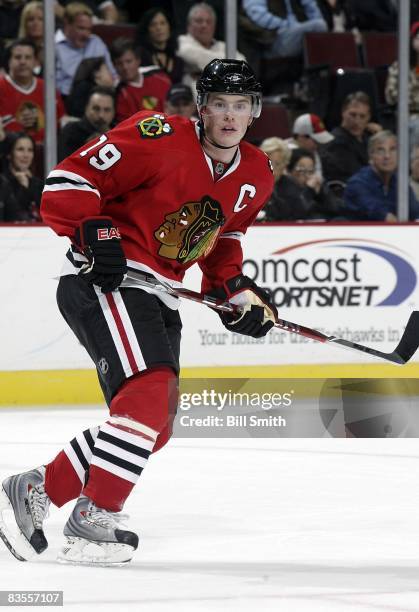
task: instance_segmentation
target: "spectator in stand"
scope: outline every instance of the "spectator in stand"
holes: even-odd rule
[[[360,169],[356,174],[349,179],[344,194],[345,207],[343,214],[351,220],[397,222],[397,137],[386,129],[372,136],[368,144],[369,165]],[[409,220],[419,220],[419,204],[411,187],[409,187]]]
[[[0,116],[6,131],[23,131],[32,137],[37,142],[43,142],[45,123],[44,92],[44,83],[42,79],[34,76],[33,71],[36,60],[36,50],[33,41],[22,39],[18,39],[9,46],[7,51],[8,74],[0,78]],[[57,91],[56,99],[57,122],[64,117],[64,106],[60,95]]]
[[[409,59],[410,64],[408,89],[410,122],[409,121],[410,139],[410,145],[411,149],[417,144],[419,144],[419,21],[412,24],[410,32]],[[388,104],[396,106],[399,94],[398,89],[398,77],[399,73],[398,62],[396,61],[389,67],[385,89],[385,97]]]
[[[10,188],[8,182],[4,176],[0,173],[0,222],[8,222],[12,221],[16,218],[17,208],[17,204],[14,195],[10,192]]]
[[[112,75],[103,57],[87,58],[80,63],[73,80],[72,87],[69,95],[66,99],[66,107],[68,112],[71,116],[81,118],[84,113],[91,91],[96,87],[106,87],[113,88],[113,80]]]
[[[24,133],[14,133],[8,135],[9,148],[8,159],[8,166],[3,174],[3,178],[5,179],[8,192],[13,195],[14,201],[13,208],[8,210],[5,215],[5,220],[10,221],[41,222],[39,209],[43,187],[43,181],[32,174],[31,168],[34,160],[35,144],[32,138],[28,135]]]
[[[169,115],[173,115],[176,114],[193,120],[198,119],[196,105],[194,101],[191,88],[187,85],[180,83],[171,86],[164,104],[164,112]]]
[[[414,147],[411,155],[410,164],[410,185],[414,192],[417,200],[419,200],[419,146]]]
[[[383,130],[380,124],[371,122],[371,102],[369,96],[363,92],[358,91],[348,95],[343,102],[341,112],[342,118],[341,125],[332,130],[334,140],[327,144],[320,153],[322,161],[323,173],[327,181],[340,181],[344,183],[362,167],[368,165],[368,141],[371,135]]]
[[[187,34],[178,36],[179,47],[177,55],[185,61],[185,70],[184,83],[190,85],[195,96],[195,84],[203,69],[211,60],[218,58],[222,59],[226,57],[226,46],[224,41],[215,40],[214,35],[216,24],[216,14],[213,8],[205,2],[200,2],[192,6],[188,13],[187,22]],[[241,53],[237,52],[236,59],[245,60],[245,57]]]
[[[152,66],[140,68],[141,58],[134,42],[129,39],[119,38],[114,41],[111,47],[111,55],[120,80],[116,89],[116,121],[121,122],[140,110],[146,110],[163,112],[164,102],[171,85],[171,81],[163,71],[156,67]]]
[[[91,91],[83,118],[78,121],[72,121],[66,124],[62,130],[58,142],[58,160],[60,161],[82,146],[94,133],[98,132],[102,134],[112,127],[115,114],[115,105],[114,92],[111,88],[97,87]]]
[[[55,37],[56,59],[56,85],[63,95],[67,96],[70,92],[73,79],[81,60],[91,57],[104,57],[107,65],[114,78],[116,78],[116,72],[111,60],[108,48],[100,38],[92,33],[93,19],[93,11],[83,3],[71,2],[64,9],[64,23],[63,30],[57,30]]]
[[[315,168],[315,161],[314,154],[310,151],[301,148],[292,150],[291,154],[291,158],[287,167],[288,174],[296,183],[302,191],[302,197],[305,203],[306,219],[325,220],[329,220],[341,213],[342,203],[329,188],[325,184],[321,176],[316,173]]]
[[[266,57],[293,57],[302,55],[304,35],[308,32],[327,32],[327,25],[315,0],[279,0],[274,3],[268,3],[268,0],[243,0],[242,5],[245,12],[249,19],[259,27],[269,31],[277,32],[275,38],[271,46],[266,48],[264,53]]]
[[[112,24],[117,23],[119,20],[118,8],[112,0],[85,0],[83,3],[91,9],[93,16],[95,22],[102,22]],[[55,12],[58,18],[63,19],[65,12],[65,8],[72,0],[58,0],[55,4]],[[117,3],[119,4],[121,0]]]
[[[325,126],[321,119],[317,115],[306,113],[296,118],[292,129],[293,137],[286,142],[291,149],[298,148],[302,148],[313,153],[315,160],[315,170],[317,175],[323,177],[322,165],[320,156],[318,152],[319,146],[327,144],[334,140],[334,136],[326,130]]]
[[[184,63],[182,59],[176,55],[177,47],[177,39],[174,33],[168,16],[162,8],[152,8],[145,12],[138,26],[135,42],[140,49],[140,54],[143,65],[155,65],[160,67],[168,76],[173,84],[181,82],[184,72]]]
[[[296,220],[305,217],[305,208],[301,190],[295,182],[286,173],[286,169],[291,157],[291,151],[288,146],[286,141],[276,137],[271,137],[262,141],[259,148],[268,155],[271,163],[275,181],[273,192],[269,201],[258,215],[256,221],[263,221],[270,222]]]
[[[355,25],[356,21],[355,15],[353,14],[350,1],[346,0],[316,0],[323,17],[327,24],[328,30],[332,32],[339,32],[352,31],[357,38],[360,38],[360,34]]]
[[[25,5],[21,14],[18,37],[30,40],[34,43],[36,51],[36,57],[34,69],[34,74],[38,76],[42,75],[43,63],[44,37],[43,28],[43,5],[41,1],[37,0],[32,0]]]
[[[370,31],[391,32],[397,30],[397,21],[398,19],[397,4],[394,0],[344,0],[348,10],[354,18],[354,26],[360,31]]]

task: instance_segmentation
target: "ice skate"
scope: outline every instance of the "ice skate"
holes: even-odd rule
[[[43,521],[48,515],[50,500],[44,489],[45,479],[45,467],[41,466],[30,471],[8,477],[3,482],[0,491],[0,537],[10,551],[18,560],[23,561],[29,560],[36,554],[40,554],[47,548],[48,543],[43,532]],[[14,519],[11,512],[7,510],[14,512]]]
[[[93,501],[83,495],[78,500],[74,509],[64,528],[64,534],[68,541],[57,557],[59,562],[76,564],[93,565],[120,565],[130,561],[138,545],[138,536],[133,532],[121,529],[121,521],[125,519],[126,515],[105,510],[96,506]]]

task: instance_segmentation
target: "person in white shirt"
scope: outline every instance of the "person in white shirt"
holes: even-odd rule
[[[185,63],[185,75],[182,81],[191,87],[193,92],[195,92],[195,84],[203,69],[209,62],[216,58],[226,58],[226,47],[225,42],[214,39],[214,35],[216,26],[216,14],[212,6],[203,1],[192,6],[188,13],[187,20],[187,34],[178,36],[178,48],[177,55],[183,59]],[[236,59],[242,60],[246,59],[243,54],[237,51]]]

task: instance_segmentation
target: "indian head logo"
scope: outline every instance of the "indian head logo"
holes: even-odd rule
[[[177,210],[166,215],[164,223],[154,232],[154,236],[161,244],[158,252],[160,256],[177,261],[183,264],[207,255],[214,247],[221,227],[225,221],[220,203],[205,195],[200,202],[188,202],[184,204]]]

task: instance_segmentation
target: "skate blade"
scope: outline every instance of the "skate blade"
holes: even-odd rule
[[[15,521],[13,509],[8,496],[2,487],[0,490],[0,537],[13,556],[20,561],[27,561],[34,557],[35,551],[31,546],[19,528]],[[14,526],[14,530],[11,530],[3,515],[5,511],[10,511],[11,515],[13,515]]]
[[[123,566],[130,562],[133,556],[134,550],[131,546],[124,544],[116,543],[94,542],[78,537],[67,537],[67,543],[58,554],[57,561],[64,564],[97,566],[108,567]]]

